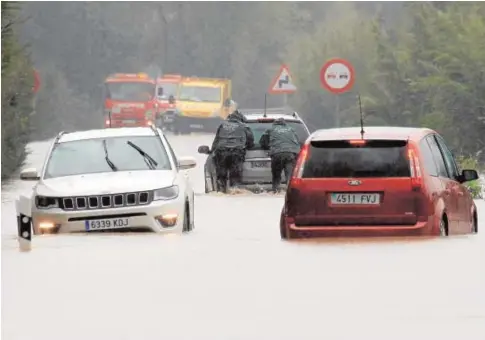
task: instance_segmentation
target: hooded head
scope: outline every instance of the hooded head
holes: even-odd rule
[[[286,125],[286,120],[285,122],[284,118],[279,118],[275,120],[273,124],[276,125]]]
[[[245,117],[237,110],[234,111],[234,112],[230,114],[227,118],[229,120],[235,120],[240,122],[244,122],[245,121]]]

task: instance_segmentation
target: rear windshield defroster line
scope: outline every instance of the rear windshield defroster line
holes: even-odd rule
[[[353,177],[370,178],[399,177],[410,177],[410,172],[409,161],[407,155],[407,141],[399,140],[368,140],[363,144],[353,144],[347,140],[340,140],[336,141],[311,141],[308,157],[305,163],[302,178],[349,178]]]

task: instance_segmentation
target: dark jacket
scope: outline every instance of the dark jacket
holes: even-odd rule
[[[283,119],[277,119],[273,124],[271,128],[265,131],[265,132],[261,137],[259,143],[263,149],[268,150],[270,156],[274,155],[278,153],[287,152],[298,154],[301,146],[297,135],[293,128],[286,123]]]
[[[219,127],[216,133],[215,139],[214,139],[211,150],[214,151],[218,149],[236,149],[245,150],[254,146],[254,136],[251,130],[244,122],[244,116],[237,111],[231,113],[228,117]]]

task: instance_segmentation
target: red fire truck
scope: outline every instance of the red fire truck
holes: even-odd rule
[[[125,74],[119,73],[108,76],[104,83],[104,88],[105,92],[104,97],[104,127],[121,127],[148,126],[154,124],[159,110],[159,102],[156,95],[156,81],[144,73],[132,74]]]

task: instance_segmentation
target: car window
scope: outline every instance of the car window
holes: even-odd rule
[[[441,136],[437,135],[435,135],[436,140],[442,152],[446,167],[448,171],[449,177],[449,178],[454,179],[456,179],[459,175],[458,166],[457,168],[456,162],[452,153],[447,146],[444,140]]]
[[[176,99],[177,96],[178,84],[165,82],[166,83],[161,83],[158,85],[157,94],[158,97],[163,100],[167,100],[172,94]],[[160,88],[164,89],[162,90],[163,94],[162,95],[158,95],[160,92]]]
[[[259,144],[260,139],[264,132],[272,127],[273,122],[272,120],[267,122],[247,122],[247,124],[251,130],[254,136],[254,145],[253,150],[260,149],[262,148]],[[290,121],[286,123],[293,128],[298,137],[300,143],[303,144],[308,137],[310,133],[306,130],[305,125],[300,122],[295,121],[295,122]]]
[[[363,177],[410,177],[410,167],[407,155],[407,141],[376,141],[369,141],[363,146],[357,146],[345,141],[338,141],[311,142],[308,156],[304,168],[302,178],[340,178]]]
[[[204,86],[195,86],[184,84],[180,86],[179,98],[182,101],[208,102],[217,103],[221,102],[222,87]]]
[[[420,153],[423,159],[424,167],[429,175],[432,176],[437,177],[438,175],[438,168],[434,159],[432,151],[425,137],[419,142]]]
[[[441,151],[436,141],[433,136],[434,135],[430,135],[426,137],[426,141],[427,141],[432,153],[438,172],[438,176],[443,177],[448,177],[448,173],[446,167]]]
[[[89,139],[56,144],[51,154],[47,164],[44,178],[51,178],[75,175],[108,172],[113,171],[106,160],[103,140],[106,140],[106,148],[108,153],[109,159],[118,169],[118,171],[129,171],[146,170],[150,168],[146,163],[143,156],[126,142],[130,141],[152,157],[158,163],[156,170],[170,170],[172,169],[167,152],[160,139],[155,136],[131,136],[129,137],[117,137]]]

